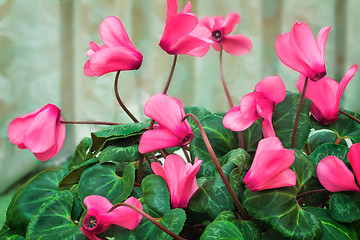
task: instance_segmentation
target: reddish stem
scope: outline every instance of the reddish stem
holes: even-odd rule
[[[340,113],[350,118],[358,123],[360,123],[360,120],[354,116],[341,110],[339,110]]]
[[[139,122],[134,115],[130,112],[122,101],[119,94],[118,89],[118,81],[120,73],[120,69],[119,71],[117,71],[115,79],[114,88],[116,98],[118,102],[123,109],[131,119],[135,122]]]
[[[176,64],[178,55],[174,55],[174,57],[172,67],[170,71],[170,75],[169,73],[168,79],[163,91],[163,94],[166,94],[167,92],[172,79]]]
[[[232,188],[219,163],[211,145],[207,136],[200,122],[197,117],[193,114],[192,113],[188,113],[183,117],[182,121],[183,121],[189,117],[191,117],[195,122],[198,127],[199,130],[207,148],[215,166],[218,172],[228,191],[235,205],[239,212],[242,219],[248,219],[248,215],[244,208],[242,206],[240,202]]]
[[[299,199],[312,194],[323,193],[329,193],[329,191],[325,189],[315,189],[317,190],[313,190],[305,192],[298,194],[296,198]]]
[[[303,102],[305,94],[308,81],[308,77],[306,77],[301,96],[298,107],[294,123],[292,135],[291,144],[291,148],[295,148],[295,144],[297,129],[300,115]]]
[[[172,237],[177,240],[185,240],[176,234],[171,231],[167,228],[158,222],[152,217],[146,213],[142,210],[130,204],[126,203],[119,203],[115,205],[108,211],[108,213],[112,211],[116,208],[120,206],[125,206],[130,208],[134,210],[146,218],[155,225],[163,231]]]

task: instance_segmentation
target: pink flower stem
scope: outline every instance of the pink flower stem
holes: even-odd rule
[[[295,148],[295,144],[297,129],[300,115],[303,102],[305,94],[308,81],[308,77],[306,77],[301,96],[298,107],[294,123],[292,135],[291,144],[291,148]]]
[[[193,114],[192,113],[188,113],[183,117],[182,121],[183,121],[189,117],[191,117],[195,122],[198,127],[199,130],[207,148],[215,166],[218,172],[228,191],[236,207],[237,208],[242,219],[247,219],[249,218],[247,213],[243,207],[242,206],[240,202],[232,188],[221,167],[214,152],[209,140],[200,122],[197,117]]]
[[[350,118],[358,123],[360,123],[360,120],[354,116],[341,110],[339,110],[339,114],[340,113]]]
[[[222,59],[223,47],[220,43],[220,55],[219,59],[220,73],[222,84],[228,101],[231,109],[232,107],[233,109],[234,105],[229,92],[227,86],[224,75]],[[239,147],[243,149],[244,149],[244,142],[242,132],[239,131],[238,133],[239,143]]]
[[[108,212],[108,213],[120,206],[125,206],[130,208],[134,210],[146,218],[155,225],[163,231],[169,235],[174,239],[179,240],[186,240],[174,233],[164,226],[158,222],[152,217],[146,213],[142,210],[130,204],[126,203],[117,203],[119,204],[115,204]]]
[[[191,159],[189,155],[184,147],[182,147],[182,149],[186,158],[188,163],[191,163]]]
[[[108,122],[96,121],[60,121],[60,123],[69,124],[88,124],[105,125],[122,125],[123,123]]]
[[[116,98],[118,102],[123,109],[131,119],[135,122],[139,122],[134,115],[130,112],[122,101],[119,94],[118,89],[118,81],[120,73],[120,69],[119,71],[117,71],[115,79],[114,88]]]
[[[299,199],[312,194],[323,193],[329,193],[329,191],[325,189],[315,189],[317,190],[313,190],[305,192],[298,194],[296,198]]]

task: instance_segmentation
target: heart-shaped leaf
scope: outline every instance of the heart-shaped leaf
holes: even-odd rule
[[[143,179],[142,184],[142,188],[144,197],[143,198],[144,202],[152,212],[152,216],[157,217],[161,217],[170,210],[170,194],[168,190],[167,186],[163,178],[157,175],[152,174]]]
[[[6,225],[12,230],[16,233],[20,235],[25,235],[26,229],[30,219],[42,204],[48,199],[54,195],[59,192],[58,184],[67,172],[67,169],[49,169],[51,170],[46,170],[40,173],[31,179],[20,188],[16,193],[12,199],[9,205],[7,213],[6,221]]]
[[[23,236],[18,235],[13,232],[5,225],[4,225],[0,231],[0,239],[7,240],[23,240],[26,238]]]
[[[186,107],[184,108],[185,114],[191,113],[193,114],[200,120],[205,117],[212,114],[211,113],[211,112],[202,107],[196,106],[189,106],[191,107]],[[189,123],[191,127],[196,127],[195,121],[191,118],[188,118],[188,123]]]
[[[91,138],[85,137],[87,138],[83,138],[76,148],[74,155],[70,162],[68,167],[69,171],[76,169],[86,161],[92,158],[92,155],[90,149],[92,142]]]
[[[124,146],[119,146],[115,144],[116,145],[111,145],[105,148],[99,155],[99,159],[100,163],[113,162],[133,162],[138,160],[140,156],[139,151],[139,146],[138,144],[134,145]]]
[[[65,190],[56,194],[45,202],[44,203],[30,220],[26,235],[26,239],[32,240],[51,239],[75,239],[77,240],[86,239],[86,236],[80,231],[81,225],[75,224],[71,218],[71,213],[73,204],[73,200],[72,195],[69,191]]]
[[[131,164],[127,165],[123,172],[122,177],[118,176],[115,172],[116,168],[114,164],[109,163],[107,164],[96,164],[85,169],[80,179],[79,184],[79,194],[82,201],[86,196],[93,195],[99,195],[107,198],[111,203],[117,203],[122,201],[128,198],[133,188],[134,183],[135,179],[135,167]]]
[[[228,221],[222,220],[218,221],[215,221],[209,224],[206,228],[203,234],[200,239],[201,240],[231,240],[235,239],[240,240],[245,240],[244,236],[234,224]]]
[[[360,194],[356,192],[337,192],[339,193],[334,193],[330,200],[330,204],[329,209],[332,219],[333,218],[338,221],[343,222],[349,223],[360,219]]]

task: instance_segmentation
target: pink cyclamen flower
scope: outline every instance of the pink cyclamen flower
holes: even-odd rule
[[[360,193],[360,189],[355,182],[354,175],[347,167],[343,161],[338,158],[334,156],[329,156],[324,158],[318,163],[316,173],[317,171],[317,176],[320,182],[327,190],[331,192],[350,191],[355,191]],[[356,143],[351,146],[349,151],[347,157],[352,167],[359,184],[360,178],[360,143]]]
[[[187,120],[181,121],[185,114],[182,102],[177,99],[161,93],[162,94],[157,94],[150,98],[145,104],[144,109],[145,115],[146,115],[156,121],[160,125],[155,125],[154,129],[146,131],[141,137],[139,145],[139,153],[147,153],[166,148],[178,146],[184,146],[190,143],[193,138],[193,132]]]
[[[229,13],[225,19],[221,16],[209,17],[205,17],[200,20],[199,25],[204,26],[209,29],[212,34],[213,47],[216,51],[220,51],[220,44],[226,52],[233,55],[241,55],[248,54],[252,48],[252,44],[251,40],[247,37],[243,35],[237,34],[239,35],[227,35],[232,32],[236,25],[240,20],[240,16],[236,13]]]
[[[314,118],[321,123],[325,125],[331,124],[337,120],[338,116],[339,108],[341,97],[347,85],[357,71],[358,67],[357,65],[353,65],[347,72],[341,80],[339,85],[333,78],[325,77],[319,81],[314,82],[309,80],[305,94],[305,97],[312,100],[311,113]],[[297,85],[298,90],[302,93],[303,88],[305,80],[305,75],[300,75]]]
[[[61,115],[61,110],[53,104],[47,104],[47,105],[33,112],[16,118],[10,123],[8,130],[8,136],[9,140],[12,144],[16,145],[21,149],[29,149],[35,156],[38,160],[44,161],[48,160],[58,154],[62,147],[65,139],[66,131],[64,123],[60,123],[63,119]]]
[[[259,141],[258,145],[252,165],[247,173],[244,178],[244,182],[252,192],[276,188],[291,186],[295,186],[297,178],[295,172],[289,168],[293,163],[295,159],[294,150],[284,149],[281,142],[278,138],[274,137],[269,137]]]
[[[129,230],[133,230],[137,228],[139,224],[142,219],[142,215],[130,208],[125,206],[120,206],[116,208],[112,211],[108,213],[108,212],[113,206],[107,198],[100,196],[96,195],[87,196],[84,200],[84,203],[87,208],[87,213],[83,220],[81,231],[91,240],[101,240],[95,235],[105,231],[113,224],[123,227]],[[139,200],[133,197],[130,197],[124,202],[132,205],[142,210],[143,207]]]
[[[324,57],[326,40],[331,27],[324,27],[319,32],[316,41],[309,27],[306,23],[300,23],[296,21],[289,33],[279,35],[276,41],[276,52],[281,61],[287,66],[299,72],[314,81],[318,81],[326,75],[325,63],[325,59]]]
[[[181,55],[183,54],[201,57],[205,55],[209,49],[211,44],[211,35],[210,31],[206,28],[198,25],[198,20],[196,16],[191,13],[191,3],[189,2],[187,3],[180,13],[178,13],[178,0],[167,0],[167,15],[165,28],[159,44],[160,47],[169,54],[176,55]]]
[[[90,42],[90,50],[86,54],[90,59],[84,64],[84,72],[86,76],[101,76],[107,73],[122,70],[122,71],[129,70],[135,70],[141,67],[143,57],[139,51],[134,46],[130,40],[122,23],[117,17],[111,16],[105,19],[101,24],[99,30],[101,39],[104,45],[99,46],[93,41]]]
[[[195,192],[199,188],[196,179],[196,175],[200,168],[202,161],[195,157],[194,164],[189,163],[185,163],[183,159],[179,155],[171,154],[166,157],[163,167],[160,163],[155,162],[151,163],[151,167],[154,173],[155,174],[161,176],[165,181],[169,190],[171,199],[171,204],[173,208],[186,208],[191,197]]]
[[[270,77],[266,77],[258,83],[255,87],[255,92],[252,92],[244,96],[240,101],[240,105],[234,107],[230,109],[224,117],[223,122],[224,127],[230,129],[234,131],[242,131],[250,127],[254,122],[260,118],[263,118],[262,127],[264,137],[275,137],[275,134],[272,123],[272,115],[276,104],[283,101],[286,95],[286,90],[285,86],[280,77],[276,76],[272,76]]]
[[[327,190],[331,192],[354,191],[360,193],[360,188],[355,184],[354,174],[346,167],[345,163],[338,158],[334,156],[329,156],[322,159],[318,164],[316,169],[316,173],[318,178],[320,182]],[[347,155],[347,157],[354,171],[357,180],[360,181],[360,142],[355,144],[351,145],[350,149]]]

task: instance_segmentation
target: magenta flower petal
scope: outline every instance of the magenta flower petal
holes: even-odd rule
[[[257,105],[256,108],[258,113],[261,118],[263,118],[262,125],[263,134],[265,138],[270,137],[276,137],[275,132],[273,128],[272,121],[272,117],[275,106],[274,102],[266,98],[260,98],[256,100]]]
[[[357,179],[357,180],[360,185],[360,143],[356,143],[351,146],[349,151],[347,155],[347,157],[349,161]]]
[[[256,92],[252,92],[247,94],[240,100],[240,110],[241,114],[244,118],[249,119],[255,121],[260,118],[256,108],[257,106],[257,100],[261,98],[264,98],[264,94],[262,93]]]
[[[88,76],[101,76],[107,73],[117,71],[135,70],[141,67],[143,57],[139,51],[134,46],[130,40],[120,19],[113,16],[108,17],[101,23],[99,33],[104,45],[99,47],[96,43],[90,41],[90,49],[87,53],[87,56],[91,58],[84,64],[84,73]]]
[[[360,190],[355,183],[354,176],[350,170],[346,166],[344,162],[334,156],[328,156],[323,159],[318,163],[316,173],[317,171],[317,176],[320,182],[327,190],[331,192],[348,191],[353,191],[360,192]]]
[[[223,44],[223,49],[228,53],[232,55],[244,55],[250,53],[252,47],[252,43],[250,39],[247,37],[243,35],[237,34],[239,35],[231,35],[224,37],[224,38],[221,43],[222,46]]]
[[[166,157],[163,167],[158,163],[152,163],[151,167],[154,173],[155,174],[161,176],[165,181],[169,190],[171,199],[171,204],[173,208],[186,208],[189,200],[193,194],[198,188],[196,179],[196,175],[199,170],[202,161],[197,159],[195,156],[194,166],[190,163],[185,164],[184,160],[178,155],[171,154]]]
[[[95,195],[92,195],[85,197],[83,203],[84,201],[84,204],[87,208],[89,212],[90,209],[90,211],[95,209],[100,212],[107,213],[113,206],[108,199],[102,196]]]
[[[226,114],[223,119],[223,123],[224,127],[232,130],[233,131],[242,131],[246,129],[252,125],[256,120],[260,118],[259,116],[257,119],[251,118],[248,119],[241,115],[240,106],[236,106],[232,108],[226,113]]]
[[[244,182],[252,192],[263,190],[276,187],[294,186],[296,183],[296,176],[289,171],[289,167],[291,166],[295,159],[294,150],[284,149],[279,139],[275,137],[269,137],[259,141],[258,147],[252,164],[249,170],[244,178]],[[289,177],[289,180],[284,178]]]
[[[240,16],[237,13],[233,12],[227,15],[223,24],[223,34],[226,35],[230,34],[234,29],[236,25],[237,24],[238,24],[240,20]],[[251,44],[251,41],[250,42]]]
[[[338,112],[339,107],[340,103],[341,97],[347,85],[352,78],[354,76],[358,69],[358,64],[354,65],[349,69],[341,80],[338,87],[336,94],[336,107],[337,107],[336,111]]]
[[[63,120],[61,114],[61,110],[54,105],[49,104],[29,114],[17,118],[12,121],[8,129],[8,135],[10,142],[22,149],[26,148],[33,152],[36,158],[42,161],[46,161],[55,156],[62,148],[66,136],[65,124],[59,122]]]
[[[143,153],[147,153],[158,150],[177,146],[181,146],[184,142],[180,139],[170,131],[167,129],[157,129],[155,130],[149,130],[143,133],[143,134],[140,140],[139,147],[139,152],[145,154]]]
[[[133,230],[137,228],[137,227],[141,221],[143,216],[134,210],[128,207],[124,206],[119,206],[111,212],[107,214],[108,219],[111,223],[125,228],[129,230]],[[139,200],[133,197],[129,197],[124,203],[127,203],[132,205],[140,209],[141,210],[143,210],[143,207]]]
[[[290,33],[281,34],[276,41],[276,51],[280,59],[284,64],[293,69],[308,77],[314,81],[318,81],[326,75],[324,56],[324,52],[327,35],[330,28],[324,28],[320,31],[316,42],[308,25],[304,23],[295,22],[290,32]]]
[[[86,236],[89,240],[101,240],[101,239],[97,237],[94,233],[87,230],[86,230],[82,225],[81,230]]]
[[[190,1],[188,2],[187,3],[181,11],[180,13],[190,13],[192,8],[191,3]]]
[[[260,92],[264,94],[264,96],[272,101],[276,104],[283,101],[285,99],[286,95],[286,90],[285,86],[280,77],[276,76],[269,76],[264,78],[255,86],[255,90],[256,92]]]

